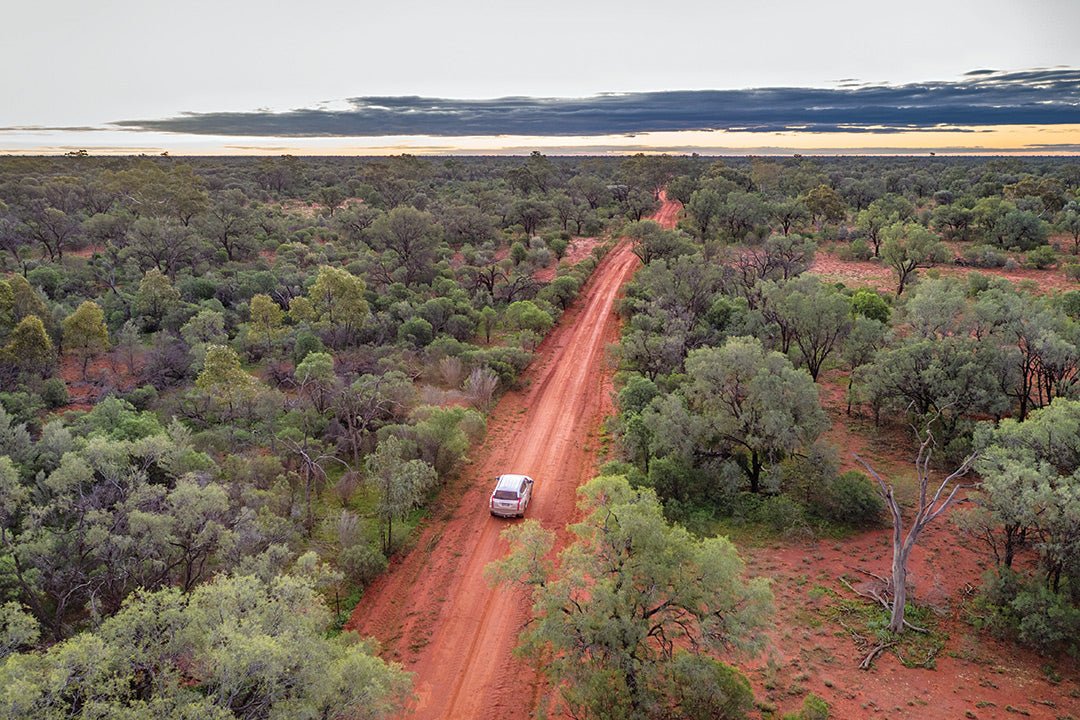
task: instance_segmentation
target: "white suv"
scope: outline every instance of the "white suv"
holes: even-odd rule
[[[490,512],[493,516],[510,517],[523,517],[532,495],[533,479],[527,476],[518,474],[504,474],[496,478],[496,486],[490,497],[489,504]]]

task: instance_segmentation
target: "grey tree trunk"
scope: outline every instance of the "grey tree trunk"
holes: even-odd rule
[[[907,625],[905,620],[907,564],[910,553],[923,529],[959,499],[957,494],[964,486],[953,482],[969,472],[976,455],[968,456],[959,467],[944,479],[933,494],[929,497],[929,467],[933,443],[933,436],[928,425],[925,438],[921,443],[915,462],[919,486],[919,496],[914,517],[905,537],[902,513],[891,483],[887,483],[868,463],[856,454],[855,459],[863,465],[878,484],[879,493],[889,509],[892,517],[892,568],[891,577],[892,591],[890,631],[897,634],[902,633]],[[948,488],[948,495],[941,498]]]

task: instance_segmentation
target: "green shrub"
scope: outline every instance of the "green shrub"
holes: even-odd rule
[[[1006,263],[1008,259],[1007,255],[995,247],[987,245],[975,245],[964,249],[962,255],[965,263],[971,266],[983,268],[994,268],[1003,267]]]
[[[486,348],[477,348],[470,346],[471,350],[461,353],[462,360],[471,366],[487,366],[497,373],[504,386],[509,387],[514,387],[518,376],[533,358],[531,353],[519,347],[503,346],[497,346]]]
[[[124,395],[123,398],[129,402],[138,410],[148,410],[158,400],[158,390],[152,385],[145,385],[134,389]]]
[[[69,399],[66,384],[59,378],[51,378],[44,383],[41,393],[41,397],[47,407],[53,409],[61,407],[68,404]]]
[[[293,355],[294,364],[298,364],[304,360],[310,352],[325,352],[325,346],[319,338],[310,332],[303,332],[298,335],[294,346]]]
[[[854,312],[867,318],[884,323],[888,323],[891,312],[889,305],[876,291],[863,288],[854,292],[851,297],[852,308]]]
[[[358,585],[366,585],[384,571],[387,565],[387,559],[378,548],[368,543],[362,542],[343,549],[338,557],[338,566],[345,574],[349,581]]]
[[[568,239],[560,238],[555,238],[548,241],[548,246],[558,259],[561,260],[565,255],[569,244]]]
[[[50,265],[46,265],[35,268],[27,273],[26,278],[30,284],[40,289],[51,299],[56,299],[60,288],[64,279],[62,274],[54,267]]]
[[[659,497],[665,500],[675,500],[681,502],[702,499],[703,487],[707,481],[703,473],[699,470],[674,457],[653,458],[649,465],[648,474],[648,482],[656,491]]]
[[[177,285],[183,299],[193,303],[214,298],[220,284],[220,280],[216,278],[207,276],[192,277],[188,276],[181,280]]]
[[[1065,263],[1062,268],[1066,277],[1071,280],[1076,281],[1080,281],[1080,263]]]
[[[873,252],[866,240],[859,238],[851,242],[850,245],[841,245],[837,251],[837,255],[843,260],[854,260],[863,261],[868,260],[873,256]]]
[[[748,680],[739,670],[709,657],[678,651],[672,661],[670,667],[670,687],[673,696],[671,700],[678,708],[678,717],[694,720],[742,720],[753,707],[753,694]]]
[[[778,495],[765,498],[755,510],[753,520],[777,532],[781,532],[804,526],[806,525],[806,513],[803,507],[793,499],[785,495]]]
[[[14,392],[0,392],[0,404],[10,417],[14,423],[25,423],[30,430],[35,432],[39,425],[37,414],[43,409],[43,403],[39,395],[23,391]]]
[[[826,495],[827,499],[822,505],[811,508],[812,512],[834,523],[859,528],[874,525],[879,521],[884,508],[884,504],[879,494],[865,475],[857,471],[848,471],[835,478],[829,485]]]
[[[1065,592],[1055,593],[1048,589],[1040,582],[1034,582],[1019,592],[1011,603],[1014,612],[1019,621],[1017,629],[1019,641],[1043,653],[1050,653],[1064,649],[1073,654],[1080,653],[1080,608],[1073,604]]]
[[[860,472],[850,471],[838,475],[838,461],[833,450],[827,446],[814,446],[805,457],[791,457],[782,462],[776,470],[780,490],[802,506],[813,517],[838,525],[856,528],[870,526],[877,522],[884,507],[883,502],[867,477]]]
[[[418,317],[413,317],[402,323],[398,330],[398,340],[402,342],[410,344],[418,348],[422,348],[431,342],[434,336],[432,324],[425,319]]]
[[[811,692],[804,700],[803,705],[798,713],[790,714],[785,715],[785,720],[826,720],[830,717],[829,712],[829,707],[826,701]]]
[[[632,487],[649,486],[648,480],[642,471],[635,466],[624,461],[616,460],[612,460],[602,464],[599,469],[598,474],[604,476],[624,476]]]
[[[528,250],[524,244],[520,242],[516,242],[511,246],[510,253],[510,257],[514,265],[520,265],[526,258],[528,254]]]
[[[990,277],[985,274],[977,272],[972,272],[967,275],[967,288],[966,293],[968,297],[976,297],[990,288]]]
[[[626,415],[638,414],[660,393],[654,382],[639,374],[632,373],[618,393],[618,405],[622,413]]]
[[[987,573],[982,590],[976,602],[976,625],[990,630],[999,636],[1010,637],[1042,653],[1055,653],[1064,650],[1074,655],[1080,654],[1080,607],[1071,602],[1068,589],[1055,594],[1039,579],[1028,579],[1009,569],[999,571]]]
[[[1028,253],[1026,258],[1027,264],[1038,269],[1045,269],[1054,265],[1057,260],[1057,255],[1053,248],[1046,246],[1041,246],[1032,250]]]

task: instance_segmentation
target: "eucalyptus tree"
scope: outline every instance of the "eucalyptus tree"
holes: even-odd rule
[[[914,278],[918,269],[930,267],[946,259],[947,251],[936,236],[930,231],[916,223],[894,223],[883,230],[883,240],[880,253],[882,259],[894,272],[898,280],[897,295],[901,295]]]
[[[81,360],[82,374],[85,380],[89,363],[93,358],[106,352],[109,348],[108,330],[105,324],[103,311],[95,302],[87,300],[81,303],[77,309],[62,322],[65,351],[72,353]]]
[[[782,344],[781,351],[786,353],[792,345],[800,361],[815,381],[825,363],[843,343],[853,325],[851,302],[834,287],[826,285],[814,276],[804,275],[780,283],[768,282],[762,293],[763,301],[760,311],[764,318],[776,324],[781,330]]]
[[[651,490],[631,488],[623,477],[599,477],[579,489],[579,506],[585,519],[572,527],[574,541],[560,553],[558,576],[548,558],[555,536],[531,520],[504,532],[512,547],[510,556],[488,567],[488,574],[494,581],[518,583],[532,590],[534,618],[522,637],[522,650],[545,671],[573,717],[639,719],[660,717],[739,719],[753,706],[749,684],[738,671],[713,659],[713,654],[736,648],[752,651],[762,647],[762,632],[773,598],[764,579],[742,580],[743,565],[733,545],[724,537],[698,539],[681,527],[668,524],[658,499]]]
[[[104,717],[128,718],[147,717],[206,718],[210,720],[257,720],[271,717],[352,718],[370,720],[389,717],[403,709],[410,690],[410,676],[400,666],[377,659],[366,644],[325,634],[331,616],[311,577],[298,573],[265,580],[252,576],[221,576],[185,595],[176,588],[137,591],[119,612],[97,628],[40,652],[14,653],[0,663],[0,718],[85,719]]]
[[[423,503],[427,493],[433,489],[438,479],[438,474],[433,466],[420,459],[406,459],[404,441],[390,434],[380,442],[374,452],[366,458],[364,466],[368,479],[379,493],[376,513],[380,521],[382,553],[387,554],[393,549],[393,521],[403,519],[409,512]]]
[[[383,263],[390,274],[408,286],[429,282],[433,278],[442,243],[441,228],[430,214],[402,204],[375,219],[367,231],[366,236],[373,248],[384,255]]]

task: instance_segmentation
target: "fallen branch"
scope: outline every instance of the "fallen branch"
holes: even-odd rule
[[[842,575],[839,579],[853,593],[859,596],[876,602],[882,606],[885,610],[890,610],[890,605],[887,599],[876,593],[868,592],[862,592],[854,588]],[[929,634],[929,629],[924,628],[914,625],[905,619],[903,622],[905,627],[915,632],[925,634]]]
[[[870,644],[867,638],[846,624],[841,620],[837,619],[837,621],[843,629],[850,633],[857,645],[866,646]]]
[[[862,661],[859,666],[860,669],[865,670],[869,670],[876,656],[888,648],[897,644],[894,640],[893,642],[885,643],[879,645],[873,648]]]
[[[883,577],[869,571],[859,568],[851,566],[845,566],[851,570],[863,574],[873,578],[881,582],[885,587],[889,587],[890,581]]]

